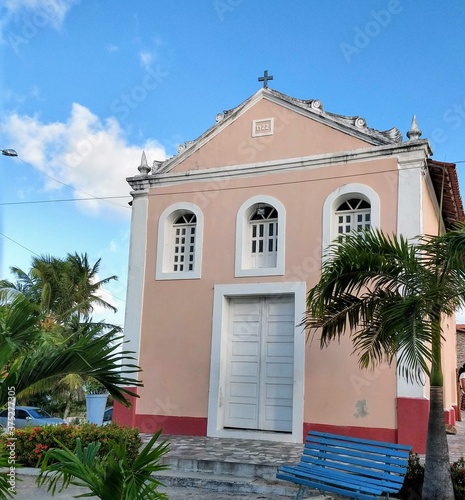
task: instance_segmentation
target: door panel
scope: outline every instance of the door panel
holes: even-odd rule
[[[294,328],[294,304],[292,297],[248,297],[230,300],[230,311],[228,338],[227,375],[225,395],[225,427],[291,432],[292,428]]]

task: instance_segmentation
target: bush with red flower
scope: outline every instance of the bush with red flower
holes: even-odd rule
[[[74,449],[78,437],[84,446],[92,442],[101,442],[100,452],[102,456],[110,451],[110,441],[123,441],[128,451],[129,460],[135,459],[142,444],[138,429],[121,427],[115,424],[99,427],[94,424],[85,424],[80,426],[70,425],[37,427],[33,427],[15,430],[15,449],[18,463],[26,467],[36,467],[47,449],[58,447],[57,441],[69,448]],[[8,437],[0,434],[0,453],[6,449]]]

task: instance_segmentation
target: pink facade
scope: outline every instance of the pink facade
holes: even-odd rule
[[[381,366],[372,372],[359,369],[348,337],[326,349],[319,349],[318,334],[312,339],[299,325],[304,314],[306,293],[317,281],[325,248],[337,234],[361,224],[411,236],[437,230],[439,215],[433,180],[426,165],[431,152],[427,141],[412,132],[405,143],[396,129],[381,133],[367,127],[363,119],[327,114],[318,101],[301,101],[265,88],[234,109],[217,117],[217,123],[192,143],[184,145],[177,156],[149,168],[144,156],[137,176],[128,179],[133,191],[129,279],[125,331],[129,349],[136,351],[144,384],[129,416],[119,408],[114,412],[149,433],[162,426],[166,433],[191,434],[300,442],[309,427],[413,444],[418,452],[424,448],[428,407],[427,386],[408,384],[396,374],[395,366]],[[444,322],[448,341],[444,350],[446,415],[452,412],[455,399],[454,322]],[[415,425],[416,434],[408,431]]]

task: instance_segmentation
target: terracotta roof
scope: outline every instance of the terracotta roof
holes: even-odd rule
[[[442,212],[445,225],[447,229],[451,228],[455,222],[461,221],[465,221],[465,214],[460,193],[457,173],[456,168],[456,164],[436,161],[429,158],[427,164],[434,187],[435,192],[439,203],[441,198],[440,195],[444,179],[443,203]]]
[[[456,327],[456,332],[459,333],[465,333],[465,324],[457,324]]]

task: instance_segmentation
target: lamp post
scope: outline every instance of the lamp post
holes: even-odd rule
[[[13,149],[1,149],[2,155],[12,157],[17,157],[18,155],[18,153]]]

